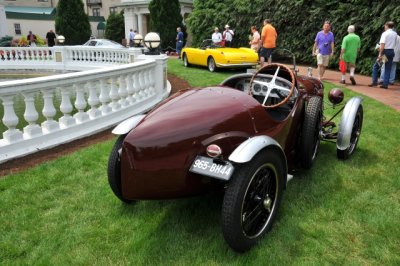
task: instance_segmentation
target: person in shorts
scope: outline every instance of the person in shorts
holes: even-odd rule
[[[313,48],[313,55],[317,57],[318,73],[318,77],[320,81],[322,79],[325,72],[325,70],[329,63],[330,57],[333,56],[334,50],[334,35],[331,31],[331,26],[329,22],[325,21],[323,25],[323,30],[318,32],[316,36]]]
[[[269,19],[265,19],[264,21],[264,25],[262,30],[261,39],[261,48],[259,52],[261,68],[262,67],[264,66],[266,61],[270,64],[272,61],[272,54],[274,50],[276,47],[277,33],[275,28],[271,25],[271,21]]]

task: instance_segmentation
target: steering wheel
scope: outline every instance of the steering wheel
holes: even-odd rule
[[[286,65],[281,64],[273,63],[275,64],[270,64],[260,69],[255,73],[251,79],[249,88],[249,94],[253,96],[252,89],[254,82],[262,86],[267,86],[267,91],[264,98],[262,105],[264,108],[269,109],[275,108],[284,104],[289,100],[292,95],[294,91],[296,82],[295,77],[293,73]],[[290,79],[291,85],[290,89],[281,86],[276,83],[276,79],[281,68],[290,74]],[[270,94],[273,89],[279,91],[283,91],[288,95],[276,104],[266,105],[267,100]],[[276,69],[275,73],[270,82],[266,82],[258,79],[258,75],[268,73],[270,69]],[[277,92],[278,95],[282,95],[281,94]]]

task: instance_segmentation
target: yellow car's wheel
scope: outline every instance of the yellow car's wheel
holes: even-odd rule
[[[185,67],[189,67],[190,65],[190,64],[187,57],[186,53],[184,53],[183,56],[183,63]]]
[[[209,57],[207,62],[207,66],[210,72],[215,72],[217,69],[215,61],[213,57]]]

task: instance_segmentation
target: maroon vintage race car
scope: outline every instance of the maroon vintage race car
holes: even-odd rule
[[[343,92],[334,88],[329,94],[330,105],[342,106],[336,115],[342,111],[341,121],[338,127],[330,120],[326,120],[323,113],[323,83],[311,77],[297,76],[295,71],[281,64],[270,64],[254,74],[247,73],[234,75],[224,81],[218,86],[180,91],[164,101],[146,115],[138,115],[123,122],[112,131],[119,136],[110,154],[108,169],[108,180],[114,194],[123,202],[130,203],[139,200],[174,198],[199,194],[217,186],[225,191],[222,206],[222,229],[225,240],[234,250],[242,252],[251,248],[272,226],[281,202],[286,183],[292,178],[293,170],[299,168],[310,168],[315,160],[320,142],[326,139],[336,141],[337,155],[340,159],[346,159],[354,153],[361,133],[363,117],[362,98],[352,97],[346,104],[342,104]]]

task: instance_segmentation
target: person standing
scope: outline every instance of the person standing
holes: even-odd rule
[[[257,26],[251,26],[252,38],[250,42],[250,48],[254,50],[257,54],[258,53],[260,46],[260,35],[256,27]]]
[[[46,38],[46,39],[48,47],[53,47],[55,44],[56,35],[55,34],[51,28],[48,33],[47,31]]]
[[[223,33],[223,38],[225,41],[225,46],[227,47],[231,47],[232,45],[233,38],[234,34],[235,33],[231,30],[229,25],[225,25],[225,31]]]
[[[331,26],[329,21],[325,21],[323,25],[323,30],[318,32],[315,39],[313,49],[313,55],[317,57],[318,73],[318,77],[320,81],[322,79],[325,71],[325,70],[328,65],[330,58],[334,53],[334,35],[331,31]]]
[[[394,54],[392,66],[390,74],[389,83],[391,85],[393,85],[396,78],[397,63],[400,62],[400,36],[398,35],[397,35],[395,48],[394,49]],[[382,65],[380,78],[382,85],[383,83],[385,72],[385,65]]]
[[[178,59],[182,58],[181,57],[181,52],[183,45],[183,41],[184,37],[183,32],[182,32],[180,27],[177,28],[176,46],[176,51],[178,55]]]
[[[217,45],[221,45],[220,44],[222,40],[222,36],[220,32],[219,31],[218,27],[215,27],[214,29],[214,33],[212,35],[212,42]]]
[[[272,61],[272,54],[274,50],[276,47],[276,41],[278,36],[276,30],[272,25],[270,20],[269,19],[265,19],[263,23],[264,24],[261,35],[261,40],[260,59],[260,63],[262,68],[264,66],[266,61],[270,64]]]
[[[28,33],[27,38],[28,42],[31,47],[36,47],[36,39],[37,39],[36,35],[31,32],[33,31],[29,31],[29,35]]]
[[[393,21],[385,22],[384,29],[386,30],[382,34],[379,43],[379,54],[375,64],[373,65],[372,76],[372,83],[367,86],[373,87],[378,85],[378,72],[380,67],[378,62],[382,62],[384,54],[387,59],[385,66],[385,74],[384,78],[383,83],[379,88],[387,89],[388,87],[390,76],[394,55],[394,49],[396,44],[397,34],[393,29],[395,25]]]
[[[361,42],[360,38],[357,34],[353,33],[355,32],[355,26],[351,24],[348,28],[348,35],[347,35],[343,38],[341,51],[340,55],[340,59],[344,61],[346,64],[346,68],[350,70],[350,80],[352,84],[352,85],[356,85],[356,82],[354,78],[354,74],[356,65],[356,62],[357,56],[360,51]],[[343,73],[341,79],[341,83],[345,85],[345,73]]]
[[[135,43],[134,44],[135,32],[134,33],[133,29],[130,29],[129,38],[129,45],[130,47],[134,47]]]

